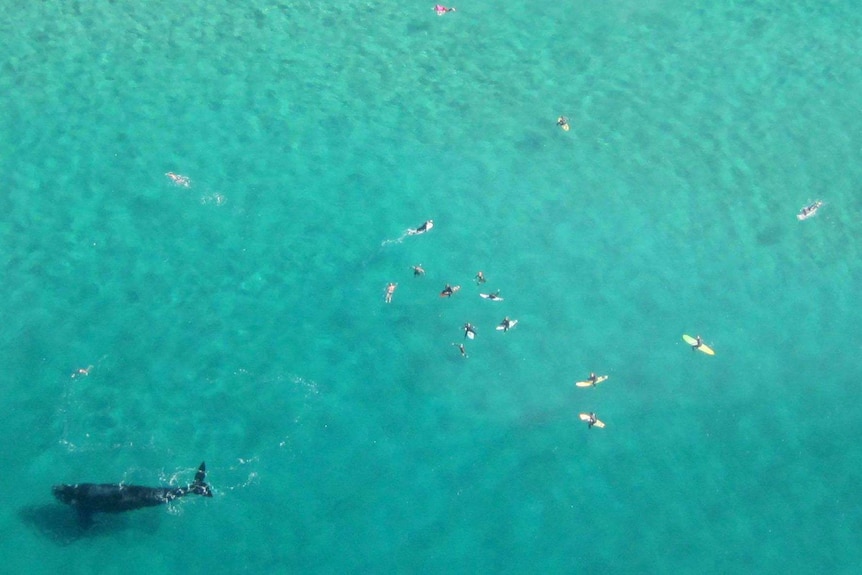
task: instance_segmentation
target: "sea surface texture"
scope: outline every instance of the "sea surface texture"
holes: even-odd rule
[[[0,288],[2,572],[31,574],[348,573],[857,573],[862,561],[862,307],[862,10],[851,0],[657,0],[460,2],[441,17],[427,1],[7,0],[0,23]],[[184,487],[205,460],[214,498],[191,495],[165,506],[95,517],[89,529],[51,494],[52,484],[85,482]],[[701,336],[715,356],[691,349],[681,335]],[[575,387],[592,372],[610,377],[595,387]],[[821,200],[817,215],[800,222],[797,212]],[[593,412],[606,426],[589,428],[578,414]],[[495,329],[506,316],[518,323],[507,332]],[[434,226],[424,234],[408,234],[429,219]],[[474,324],[477,337],[466,340],[462,325]],[[499,290],[502,302],[478,297]],[[440,298],[447,283],[461,290]]]

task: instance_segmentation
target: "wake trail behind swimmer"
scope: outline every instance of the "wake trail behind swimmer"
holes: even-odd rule
[[[402,243],[407,236],[420,235],[427,232],[433,228],[433,220],[429,219],[417,228],[409,228],[403,232],[401,236],[395,239],[387,239],[382,242],[380,246],[384,246],[395,243]]]

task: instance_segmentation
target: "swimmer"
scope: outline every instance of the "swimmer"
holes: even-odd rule
[[[458,347],[461,354],[463,358],[468,358],[464,344],[460,344],[452,343],[453,346],[457,346]]]
[[[811,204],[802,208],[801,211],[797,214],[797,218],[801,221],[813,216],[816,215],[817,210],[823,205],[823,202],[818,200]]]
[[[583,421],[588,422],[588,428],[595,426],[604,429],[605,425],[602,421],[598,420],[596,414],[593,412],[590,413],[583,413],[579,414],[579,418]]]
[[[474,339],[476,332],[474,326],[469,323],[465,323],[463,327],[465,333],[464,334],[465,338]]]
[[[456,11],[456,9],[452,7],[446,7],[442,5],[438,4],[436,5],[435,5],[434,9],[438,16],[441,16],[448,12],[452,12]]]
[[[419,276],[421,276],[425,274],[425,270],[421,267],[421,264],[413,266],[412,266],[414,277]]]
[[[440,297],[451,297],[455,293],[460,290],[460,286],[451,286],[447,283],[446,286],[440,293]]]
[[[393,283],[389,282],[386,288],[385,297],[385,303],[391,303],[393,294],[397,287],[397,283]]]
[[[408,229],[407,234],[410,235],[417,235],[422,234],[428,231],[433,228],[433,220],[429,219],[416,229]]]
[[[559,116],[556,124],[561,127],[564,131],[569,131],[570,127],[569,128],[568,119],[564,116]]]
[[[190,187],[190,180],[188,177],[173,173],[174,172],[167,172],[165,175],[171,179],[173,183],[179,186],[186,187],[186,188]]]
[[[94,366],[89,364],[86,368],[80,368],[75,371],[71,376],[71,378],[83,377],[88,376],[90,372]]]
[[[478,284],[482,284],[486,282],[486,280],[482,271],[478,271],[474,279],[475,279],[476,283]]]

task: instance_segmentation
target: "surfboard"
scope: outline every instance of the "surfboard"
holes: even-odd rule
[[[465,332],[467,338],[473,340],[475,336],[474,332],[468,331]]]
[[[450,297],[459,291],[462,288],[459,286],[448,286],[448,288],[452,290],[448,292],[445,288],[444,290],[440,292],[439,296],[442,297]]]
[[[700,346],[695,348],[709,355],[715,355],[715,352],[707,345],[702,343]],[[694,347],[697,343],[697,339],[686,334],[681,337],[686,343]]]
[[[518,322],[518,320],[511,320],[509,324],[509,329],[513,328]],[[501,324],[496,327],[496,329],[501,331],[505,329],[504,325]]]
[[[431,230],[434,226],[433,221],[429,219],[417,228],[413,229],[408,229],[407,232],[408,235],[419,235]]]
[[[581,381],[576,382],[575,386],[582,387],[590,387],[594,385],[602,382],[608,379],[609,376],[605,375],[597,378],[595,382],[589,380]]]
[[[797,219],[801,221],[809,218],[815,216],[820,207],[823,205],[823,201],[817,201],[812,204],[803,207],[797,215]]]
[[[582,413],[580,415],[579,413],[579,417],[582,421],[589,422],[590,420],[590,414]],[[593,424],[593,426],[601,428],[605,428],[605,423],[597,419],[596,420]]]
[[[494,301],[503,301],[503,298],[494,294],[489,294],[479,293],[480,297]]]

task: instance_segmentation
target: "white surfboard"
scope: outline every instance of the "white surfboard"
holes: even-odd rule
[[[503,298],[494,294],[489,294],[479,293],[480,297],[493,301],[503,301]]]

